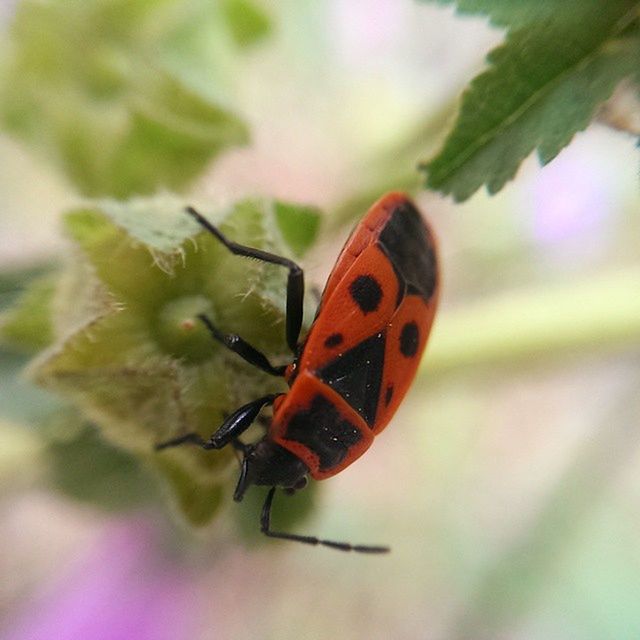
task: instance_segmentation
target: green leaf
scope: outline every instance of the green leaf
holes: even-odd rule
[[[259,6],[249,0],[223,0],[221,8],[228,23],[229,28],[234,39],[239,46],[246,47],[251,46],[260,42],[271,32],[271,24],[269,18]]]
[[[26,266],[13,269],[5,267],[0,274],[0,312],[3,312],[16,304],[18,299],[23,295],[30,284],[40,277],[50,273],[54,266],[48,261],[43,262],[36,262]]]
[[[444,5],[455,5],[457,12],[461,14],[480,15],[487,15],[495,26],[510,27],[527,25],[537,22],[543,22],[552,20],[557,17],[563,12],[578,12],[588,7],[589,4],[593,5],[599,0],[519,0],[515,2],[511,0],[421,0],[425,2],[433,2]]]
[[[575,2],[509,3],[496,0],[460,2],[461,10],[477,12],[483,8],[499,24],[516,25],[509,31],[505,44],[492,51],[488,57],[489,69],[474,79],[463,96],[458,119],[439,153],[421,167],[427,170],[427,185],[464,201],[484,183],[490,193],[496,193],[514,176],[522,160],[533,150],[537,150],[540,161],[545,164],[555,157],[570,141],[575,133],[587,127],[597,109],[612,93],[618,83],[628,76],[640,77],[640,38],[637,21],[640,4],[637,0],[615,0],[605,3],[594,0]]]
[[[51,306],[55,290],[57,279],[54,275],[49,274],[40,277],[31,282],[12,308],[0,318],[0,338],[5,343],[28,352],[35,352],[45,347],[53,341],[53,333],[51,323],[52,310]]]
[[[49,425],[45,431],[46,455],[49,466],[49,478],[54,487],[68,496],[83,502],[88,502],[108,510],[120,510],[133,508],[153,500],[157,500],[159,494],[154,477],[135,456],[109,444],[101,437],[95,428],[81,423],[79,417],[67,411],[53,419],[55,426]]]
[[[319,230],[321,217],[319,209],[312,207],[308,207],[281,202],[275,204],[275,215],[277,223],[283,238],[287,244],[297,256],[302,256],[306,252],[316,239]]]
[[[120,198],[154,192],[160,188],[185,189],[225,148],[247,142],[247,127],[221,100],[221,83],[206,93],[193,87],[213,84],[211,80],[194,82],[179,65],[175,51],[176,31],[187,32],[192,40],[198,40],[198,25],[216,25],[210,9],[194,0],[185,3],[174,0],[137,2],[104,0],[91,0],[45,3],[27,0],[18,5],[0,77],[0,89],[4,97],[0,106],[0,121],[8,131],[38,148],[61,167],[82,194],[90,196],[112,196]],[[217,65],[214,53],[207,61],[210,69]],[[220,65],[228,61],[218,54]]]
[[[104,438],[158,471],[169,484],[179,509],[193,525],[203,525],[215,514],[229,478],[227,468],[235,461],[232,450],[208,451],[186,446],[155,453],[154,444],[193,430],[207,438],[230,412],[248,401],[281,388],[282,383],[248,365],[213,339],[196,315],[204,312],[224,331],[237,332],[277,363],[290,359],[284,337],[284,322],[286,269],[233,255],[215,238],[201,229],[171,197],[121,202],[106,201],[68,213],[64,224],[76,248],[58,286],[51,324],[55,329],[51,345],[30,364],[30,375],[46,388],[54,391],[80,410],[84,418],[98,425]],[[205,209],[201,211],[235,241],[277,253],[290,253],[275,215],[280,203],[263,200],[248,200],[214,214]],[[306,207],[285,206],[291,215],[307,220]]]
[[[12,351],[0,349],[0,420],[7,420],[21,426],[38,423],[60,408],[60,401],[54,395],[39,388],[27,380],[23,374],[27,359],[26,355]]]
[[[224,487],[219,477],[212,478],[209,482],[201,481],[193,475],[188,467],[177,463],[168,456],[157,456],[151,463],[165,478],[171,487],[175,504],[180,514],[187,517],[190,524],[195,527],[207,525],[221,506],[225,494]]]

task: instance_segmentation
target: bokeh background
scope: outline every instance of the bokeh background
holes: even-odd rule
[[[51,481],[50,461],[36,424],[58,402],[18,376],[27,357],[4,347],[0,375],[0,634],[9,640],[66,639],[170,640],[336,638],[460,640],[629,639],[640,637],[640,297],[638,153],[633,136],[596,122],[544,169],[531,157],[508,186],[494,198],[481,192],[462,205],[419,190],[417,200],[440,237],[444,280],[441,312],[420,375],[390,427],[358,463],[318,488],[315,510],[295,528],[333,538],[392,545],[389,557],[367,557],[276,542],[257,543],[238,537],[231,501],[211,525],[194,533],[178,523],[163,500],[151,499],[122,508],[74,498]],[[435,151],[455,113],[456,98],[503,35],[480,19],[461,18],[448,8],[398,1],[286,0],[261,4],[273,24],[267,38],[241,54],[227,51],[216,70],[193,69],[193,85],[212,86],[249,124],[251,143],[223,153],[187,192],[189,197],[223,203],[248,195],[263,194],[319,205],[326,213],[320,242],[304,262],[311,280],[321,284],[351,224],[386,188],[419,188],[415,164]],[[67,246],[60,230],[60,213],[80,198],[72,181],[31,144],[5,133],[0,136],[0,275],[3,307],[8,306],[32,275],[59,261]],[[108,493],[118,492],[118,472],[97,467],[93,473]],[[9,30],[19,3],[2,2],[2,31]],[[81,456],[67,461],[70,467],[92,464]]]

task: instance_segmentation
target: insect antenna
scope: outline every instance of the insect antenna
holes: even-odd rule
[[[320,545],[342,551],[351,551],[372,554],[379,554],[391,552],[389,546],[367,545],[354,545],[349,543],[320,539],[314,536],[307,536],[283,532],[276,532],[272,530],[270,522],[272,505],[275,493],[276,487],[272,487],[268,493],[263,506],[260,521],[262,533],[269,537],[274,538],[293,541],[315,546]]]

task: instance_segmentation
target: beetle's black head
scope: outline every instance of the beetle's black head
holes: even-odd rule
[[[241,501],[247,488],[253,484],[258,485],[277,486],[293,492],[306,486],[309,468],[296,456],[266,437],[252,445],[247,445],[244,449],[244,457],[242,461],[241,472],[234,494],[234,501]]]

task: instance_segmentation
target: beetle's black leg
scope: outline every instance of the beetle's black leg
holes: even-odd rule
[[[207,446],[207,441],[202,438],[198,433],[188,433],[170,440],[155,445],[155,450],[159,451],[167,448],[177,446],[188,443],[195,444],[204,448],[211,448]]]
[[[228,417],[220,427],[211,437],[209,441],[213,446],[213,448],[221,448],[237,439],[255,420],[262,409],[266,406],[272,405],[276,398],[282,395],[281,392],[264,396],[241,407]]]
[[[207,440],[203,439],[199,434],[193,433],[186,434],[155,446],[156,451],[186,443],[195,444],[205,449],[220,449],[231,442],[235,442],[240,435],[249,428],[263,407],[271,405],[280,394],[270,394],[253,401],[241,407],[228,417],[214,434]]]
[[[305,536],[282,532],[275,532],[271,530],[270,519],[272,505],[276,487],[272,487],[268,493],[263,506],[260,522],[262,533],[269,537],[300,542],[311,545],[321,545],[343,551],[352,551],[364,553],[388,553],[391,549],[386,546],[353,545],[349,543],[326,540],[311,536]]]
[[[226,334],[220,331],[205,314],[200,314],[196,317],[204,323],[213,338],[238,355],[250,364],[271,375],[278,376],[283,376],[287,366],[273,367],[265,355],[247,342],[237,334]]]
[[[205,229],[213,235],[230,251],[235,255],[243,256],[286,267],[289,271],[287,285],[286,318],[286,341],[293,353],[297,352],[298,341],[303,319],[304,275],[302,269],[294,262],[286,258],[258,249],[245,246],[230,240],[212,224],[192,207],[187,207],[186,211]]]

